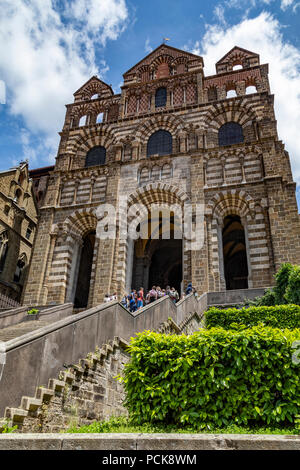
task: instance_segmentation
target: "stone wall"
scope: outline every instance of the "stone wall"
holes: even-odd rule
[[[34,397],[22,397],[20,408],[6,408],[5,415],[5,420],[1,420],[3,425],[6,419],[12,425],[18,425],[19,432],[58,432],[75,425],[85,425],[114,416],[127,415],[127,411],[123,405],[125,395],[123,387],[116,377],[122,374],[125,364],[129,362],[130,356],[127,350],[128,342],[116,336],[113,341],[109,342],[76,364],[66,364],[66,370],[60,372],[57,379],[50,379],[47,387],[37,387]],[[201,327],[201,318],[197,313],[193,313],[179,325],[171,318],[161,324],[157,331],[166,334],[190,334],[197,330]]]

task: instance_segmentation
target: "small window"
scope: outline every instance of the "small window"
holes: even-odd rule
[[[25,238],[29,240],[31,236],[32,232],[32,230],[29,226],[26,231]]]
[[[91,149],[88,152],[86,156],[85,167],[100,165],[104,165],[106,162],[106,151],[105,147],[101,146],[96,146]]]
[[[247,86],[245,91],[247,95],[248,94],[257,93],[257,90],[255,86]]]
[[[217,91],[216,87],[212,87],[208,89],[208,101],[216,101],[217,99]]]
[[[148,141],[147,148],[147,156],[156,155],[156,154],[161,155],[168,155],[172,153],[172,135],[167,131],[163,130],[159,130],[157,131],[151,135]]]
[[[103,121],[103,117],[104,113],[102,112],[103,113],[99,113],[97,116],[96,123],[102,123]]]
[[[79,121],[79,127],[87,125],[86,124],[87,116],[85,115],[81,117]]]
[[[232,69],[234,71],[243,69],[243,68],[242,64],[237,64],[233,66]]]
[[[228,90],[227,93],[226,98],[232,98],[237,97],[237,95],[236,90],[230,89],[232,90]]]
[[[240,124],[233,122],[229,122],[220,127],[218,137],[220,147],[221,146],[225,146],[234,144],[241,143],[244,141],[243,132],[242,126]]]
[[[166,88],[162,88],[164,87],[157,89],[155,96],[155,107],[164,107],[166,106],[167,96],[167,92]]]
[[[10,206],[6,205],[4,209],[4,213],[7,217],[8,215],[10,210]]]
[[[15,193],[14,202],[19,203],[22,193],[20,189],[17,189]]]

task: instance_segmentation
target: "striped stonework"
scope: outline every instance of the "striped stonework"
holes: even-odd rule
[[[74,93],[74,103],[68,103],[54,170],[50,172],[46,194],[40,209],[40,216],[24,298],[27,305],[57,303],[73,299],[77,284],[84,285],[84,272],[90,280],[88,306],[102,303],[105,293],[122,295],[140,275],[134,276],[134,269],[142,271],[143,263],[151,265],[155,253],[146,249],[147,243],[137,246],[123,230],[123,221],[130,222],[139,216],[127,213],[138,204],[143,204],[142,217],[147,218],[152,205],[159,204],[166,209],[174,204],[191,212],[191,227],[202,242],[193,246],[184,237],[180,257],[165,269],[159,268],[165,274],[178,265],[182,266],[181,273],[173,274],[182,277],[184,289],[190,281],[199,292],[226,289],[226,253],[223,246],[224,219],[236,221],[244,235],[245,253],[248,270],[248,287],[272,286],[274,273],[283,262],[300,263],[300,222],[288,153],[278,136],[272,95],[270,90],[267,64],[260,64],[259,55],[236,46],[216,63],[216,74],[205,77],[202,57],[162,44],[124,74],[124,83],[119,94],[95,76]],[[159,130],[169,132],[157,134],[168,136],[168,156],[162,145],[155,156],[146,150],[150,137]],[[112,209],[114,237],[97,237],[97,226],[106,220],[108,208]],[[88,166],[86,159],[89,150],[99,146],[105,148],[105,159],[93,166]],[[155,94],[160,87],[166,89],[166,104],[155,108]],[[225,129],[239,129],[238,138],[222,138]],[[168,263],[168,245],[162,245],[160,256]],[[227,90],[235,90],[237,97],[227,97]],[[249,95],[246,90],[248,86],[256,87]],[[195,227],[199,211],[201,226]],[[242,66],[242,70],[234,70],[237,64]],[[104,231],[111,233],[109,223]],[[135,246],[139,254],[135,259]]]

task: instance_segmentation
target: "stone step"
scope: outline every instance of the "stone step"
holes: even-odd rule
[[[27,415],[28,417],[28,411],[25,410],[21,408],[6,408],[5,411],[5,418],[9,419],[10,420],[14,423],[18,423],[23,422],[24,419]]]
[[[37,398],[23,396],[21,403],[21,408],[28,411],[34,411],[39,408],[38,407],[42,405],[42,400]]]
[[[42,402],[47,400],[47,401],[54,396],[54,390],[43,387],[39,387],[36,391],[36,395],[35,398],[40,399]]]
[[[7,341],[17,338],[33,331],[35,331],[50,324],[51,324],[51,322],[44,320],[32,320],[26,322],[20,323],[0,330],[0,341],[6,342]]]

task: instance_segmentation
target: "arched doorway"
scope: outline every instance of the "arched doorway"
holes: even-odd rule
[[[245,236],[245,231],[239,216],[235,215],[227,215],[224,219],[222,234],[223,248],[224,270],[226,285],[226,289],[230,290],[233,289],[239,289],[248,288],[248,269],[247,254]]]
[[[94,249],[95,241],[95,230],[85,235],[83,239],[83,243],[80,255],[78,259],[79,261],[77,271],[77,277],[75,294],[74,301],[74,308],[82,308],[87,307],[88,303],[89,292]]]
[[[159,286],[163,289],[168,285],[176,289],[180,293],[183,276],[182,271],[182,242],[181,229],[179,229],[180,220],[171,212],[165,209],[149,214],[140,225],[141,236],[134,245],[132,279],[132,288],[144,287],[145,290],[151,289],[152,285]]]

